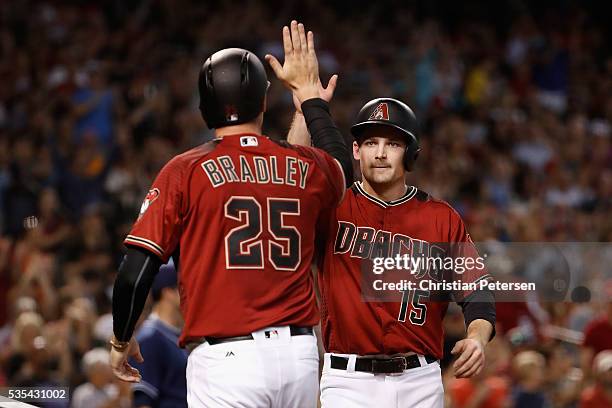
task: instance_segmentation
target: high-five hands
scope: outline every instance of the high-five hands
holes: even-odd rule
[[[334,94],[337,83],[338,75],[334,74],[330,79],[326,88],[325,89],[319,79],[318,85],[319,89],[319,97],[327,102],[330,102]],[[294,91],[292,95],[294,106],[297,112],[301,113],[301,104]]]
[[[321,98],[329,101],[333,95],[337,81],[337,75],[332,76],[326,88],[323,87],[319,78],[318,62],[314,45],[314,34],[310,31],[306,32],[303,24],[293,20],[290,27],[283,26],[283,42],[285,57],[283,65],[273,56],[268,54],[265,57],[277,77],[293,94],[296,110],[306,99]]]

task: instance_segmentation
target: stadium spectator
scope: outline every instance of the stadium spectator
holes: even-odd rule
[[[612,350],[606,350],[597,354],[593,362],[593,370],[595,374],[595,384],[585,389],[582,394],[580,401],[580,408],[608,408],[612,407]]]
[[[521,351],[512,359],[512,367],[516,382],[514,390],[512,392],[513,407],[520,408],[546,408],[552,406],[543,389],[546,376],[546,362],[543,355],[534,351]]]
[[[605,350],[612,350],[612,302],[605,305],[606,309],[604,314],[590,322],[585,329],[584,334],[584,340],[582,345],[581,360],[583,370],[587,375],[590,374],[594,356]]]

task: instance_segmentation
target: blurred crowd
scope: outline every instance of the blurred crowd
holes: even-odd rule
[[[237,46],[282,57],[281,26],[298,17],[315,33],[322,80],[339,73],[339,85],[332,104],[332,115],[350,143],[348,129],[361,105],[373,97],[390,96],[408,102],[422,123],[422,152],[410,183],[452,204],[464,218],[474,241],[525,242],[612,242],[612,57],[609,28],[598,9],[563,1],[561,6],[529,6],[522,2],[454,4],[443,2],[363,2],[348,10],[317,0],[278,2],[198,2],[183,0],[86,2],[0,1],[0,302],[0,385],[69,385],[73,395],[95,393],[100,407],[130,406],[130,387],[113,379],[107,363],[107,341],[112,331],[110,298],[116,270],[123,253],[122,242],[156,173],[171,157],[213,137],[198,112],[197,73],[205,57],[220,48]],[[449,407],[612,407],[612,307],[606,302],[589,302],[588,294],[573,302],[500,304],[497,337],[487,350],[487,371],[474,380],[455,380],[449,368],[444,375]],[[270,138],[285,138],[293,112],[291,97],[272,77],[264,130]],[[448,345],[465,334],[461,316],[452,308],[446,322]],[[75,396],[71,406],[93,408]],[[603,281],[609,295],[611,281]]]

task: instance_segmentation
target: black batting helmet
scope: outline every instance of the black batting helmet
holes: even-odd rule
[[[411,171],[420,151],[418,135],[418,123],[416,117],[413,112],[407,105],[402,102],[392,98],[378,98],[370,101],[365,104],[358,113],[356,122],[351,128],[351,132],[359,144],[362,140],[362,136],[365,129],[374,126],[387,126],[398,130],[405,135],[407,144],[406,150],[404,156],[404,165],[407,171]]]
[[[209,128],[216,128],[245,123],[254,119],[262,112],[264,98],[269,84],[264,66],[258,57],[250,51],[238,48],[227,48],[219,51],[210,56],[203,65],[199,75],[200,111]]]

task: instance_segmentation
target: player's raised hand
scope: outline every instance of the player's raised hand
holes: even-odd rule
[[[321,97],[319,89],[320,84],[318,66],[318,62],[315,51],[314,44],[314,36],[312,32],[306,33],[304,25],[294,20],[291,22],[290,27],[283,27],[283,43],[285,56],[283,65],[274,57],[268,53],[265,57],[277,77],[288,89],[292,91],[300,104],[308,99]]]
[[[460,355],[453,365],[456,378],[468,378],[478,374],[482,371],[485,361],[484,346],[480,341],[470,338],[466,338],[456,343],[451,352],[454,355]]]
[[[337,84],[338,76],[337,74],[333,74],[328,83],[327,87],[324,88],[320,80],[319,81],[319,97],[326,101],[326,102],[330,102],[333,97]],[[294,106],[297,111],[301,113],[301,104],[295,93],[293,91],[292,95]]]
[[[110,353],[111,367],[115,376],[121,380],[129,382],[140,382],[141,376],[138,370],[130,365],[128,361],[129,357],[134,357],[134,359],[140,363],[145,362],[140,351],[139,345],[135,338],[132,338],[128,346],[124,351],[120,351],[112,347]]]

